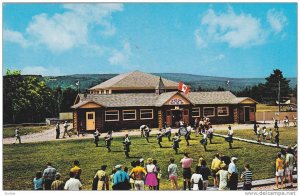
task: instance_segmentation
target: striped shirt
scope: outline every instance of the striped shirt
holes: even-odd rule
[[[246,170],[242,172],[242,175],[241,173],[244,183],[245,184],[251,184],[252,182],[252,172],[250,170]]]
[[[64,190],[64,185],[66,184],[62,181],[60,180],[56,180],[52,182],[51,186],[51,190]]]

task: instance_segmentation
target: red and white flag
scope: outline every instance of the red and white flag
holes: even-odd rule
[[[187,96],[190,91],[190,87],[184,84],[182,83],[184,82],[179,82],[178,90],[179,90],[183,92],[184,92]]]

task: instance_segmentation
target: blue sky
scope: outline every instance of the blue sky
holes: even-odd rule
[[[202,75],[232,77],[236,78],[251,77],[267,77],[275,69],[281,69],[285,77],[297,77],[297,3],[154,3],[70,4],[15,4],[11,3],[3,5],[3,73],[7,69],[19,69],[24,74],[61,75],[84,73],[121,73],[136,70],[152,73],[166,72],[171,73],[189,73]]]

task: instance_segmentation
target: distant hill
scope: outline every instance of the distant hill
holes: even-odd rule
[[[265,78],[235,78],[219,77],[196,75],[191,74],[173,73],[152,73],[155,75],[160,76],[164,78],[178,82],[181,81],[191,86],[192,90],[201,87],[201,89],[212,90],[216,90],[219,86],[227,90],[228,90],[227,82],[229,79],[229,87],[231,91],[239,91],[247,87],[251,87],[260,83],[265,83]],[[54,88],[60,86],[63,88],[71,87],[73,88],[77,88],[76,83],[79,79],[80,83],[80,88],[82,92],[89,88],[96,85],[101,83],[117,75],[118,74],[74,74],[76,75],[56,76],[45,76],[44,78],[46,82],[49,87]],[[297,85],[297,78],[288,78],[290,81],[290,87],[293,88]]]

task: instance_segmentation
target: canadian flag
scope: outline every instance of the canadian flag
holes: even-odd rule
[[[190,87],[184,84],[182,83],[184,82],[179,82],[178,90],[179,90],[183,92],[184,92],[187,96],[190,91]]]

